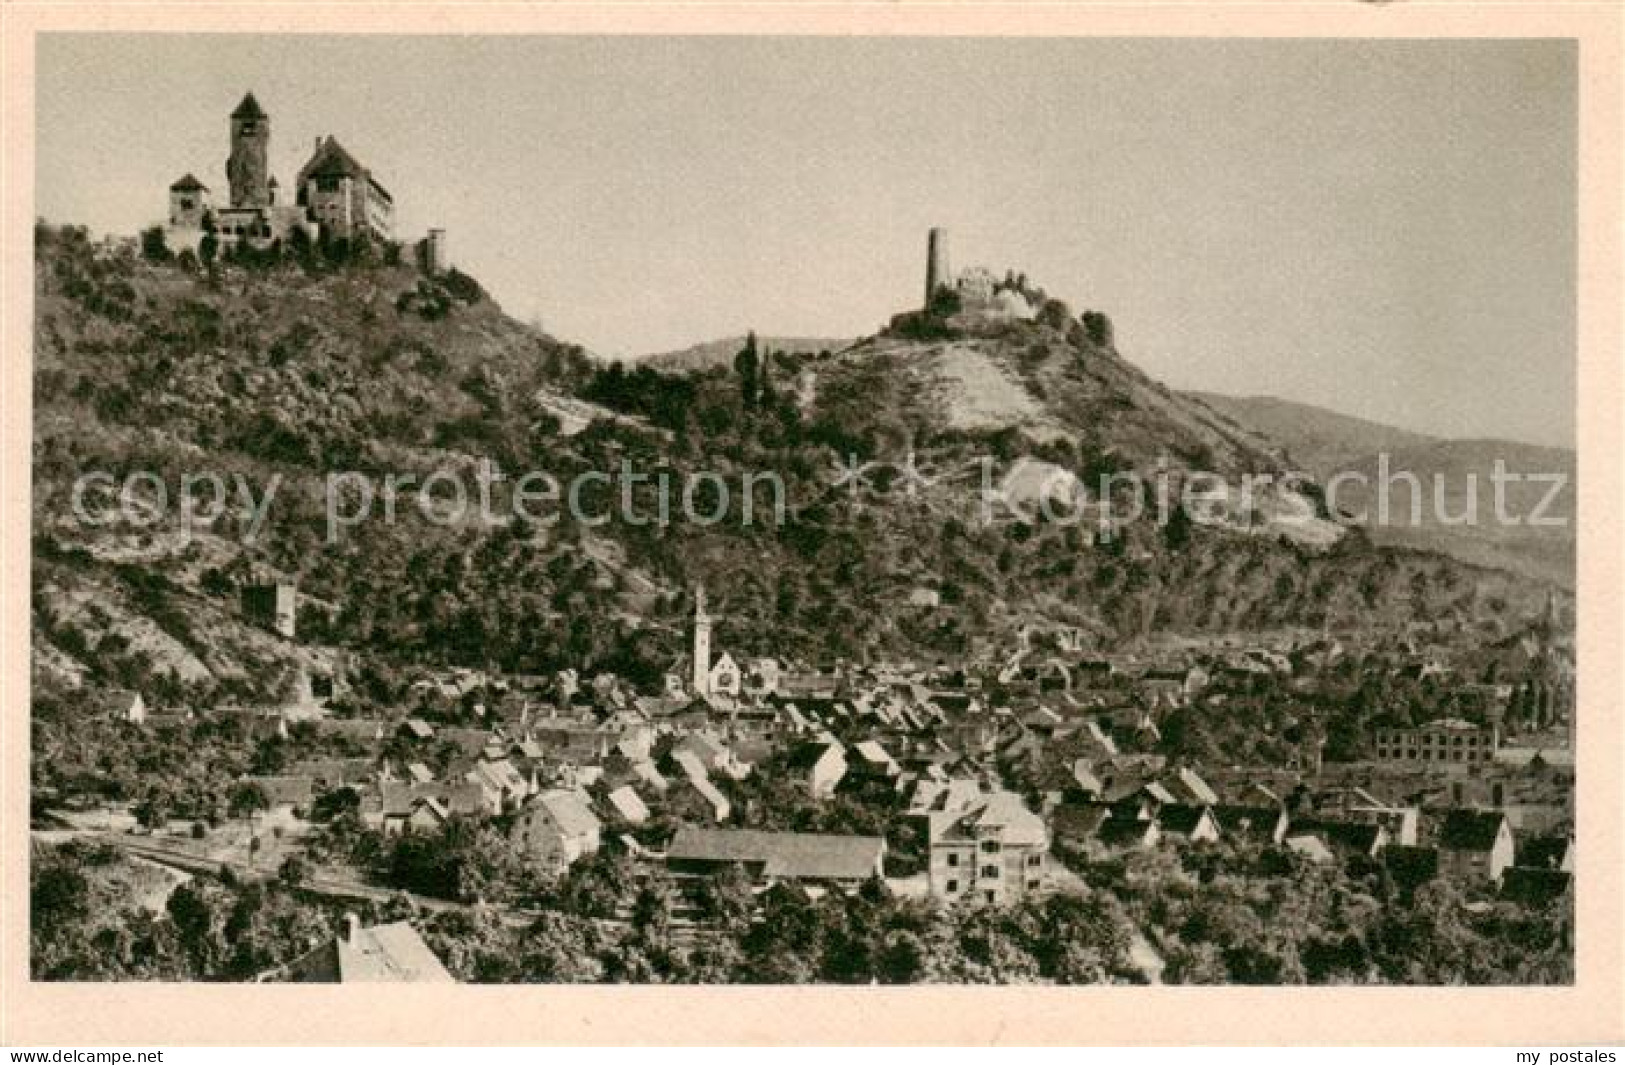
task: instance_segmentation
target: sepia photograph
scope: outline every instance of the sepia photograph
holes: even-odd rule
[[[27,421],[27,618],[26,747],[7,762],[27,783],[27,980],[32,984],[1072,986],[1406,988],[1577,987],[1577,914],[1594,827],[1617,850],[1618,810],[1578,812],[1585,744],[1618,754],[1616,695],[1579,655],[1580,597],[1601,593],[1580,565],[1581,46],[1574,38],[223,32],[47,31],[32,38],[32,234],[11,233],[7,262],[31,255]]]

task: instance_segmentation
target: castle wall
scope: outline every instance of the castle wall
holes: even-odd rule
[[[391,238],[393,233],[393,205],[380,194],[370,180],[364,180],[359,183],[358,191],[362,202],[361,207],[356,213],[379,238],[387,240]]]
[[[389,239],[392,233],[392,207],[366,178],[318,176],[306,181],[304,198],[315,221],[335,237],[352,238],[364,231],[383,239]]]
[[[234,207],[220,209],[215,214],[216,237],[222,246],[231,246],[241,243],[260,245],[269,243],[274,237],[268,210],[260,207]]]
[[[355,217],[355,200],[352,179],[347,177],[318,177],[308,180],[306,187],[306,200],[313,218],[325,231],[341,237],[348,237],[352,230]]]

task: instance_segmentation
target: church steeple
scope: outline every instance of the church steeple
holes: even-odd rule
[[[712,621],[707,612],[704,586],[696,584],[695,593],[695,608],[692,655],[692,679],[691,686],[695,695],[708,695],[710,691],[710,642]]]

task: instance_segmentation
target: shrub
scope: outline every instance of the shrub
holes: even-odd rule
[[[144,258],[148,261],[162,263],[172,261],[173,255],[168,246],[163,228],[157,224],[142,231],[140,235],[141,251]]]
[[[1114,329],[1110,318],[1105,313],[1094,311],[1086,311],[1082,316],[1082,323],[1088,339],[1097,346],[1108,348],[1114,346]]]

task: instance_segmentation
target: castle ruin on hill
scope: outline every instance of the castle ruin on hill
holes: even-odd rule
[[[937,226],[929,231],[924,310],[929,314],[946,293],[953,300],[957,313],[984,319],[1032,319],[1036,310],[1012,278],[1002,282],[988,269],[976,265],[955,273],[950,266],[948,231]]]

